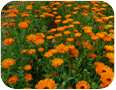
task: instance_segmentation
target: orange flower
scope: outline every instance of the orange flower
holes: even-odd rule
[[[68,25],[69,28],[74,28],[74,25]]]
[[[29,15],[30,14],[22,13],[21,12],[21,17],[28,17]]]
[[[78,21],[74,21],[73,24],[76,25],[81,23]]]
[[[39,16],[43,18],[46,16],[42,14],[42,15]]]
[[[4,26],[8,25],[8,22],[6,22],[1,25]]]
[[[33,41],[36,45],[40,45],[44,43],[44,39],[38,39],[34,41]]]
[[[112,45],[105,45],[104,48],[108,51],[114,51],[114,46]]]
[[[75,49],[75,46],[73,45],[67,45],[68,51],[72,51],[70,50]]]
[[[101,62],[94,62],[95,67],[101,66],[105,64]]]
[[[58,33],[56,34],[55,35],[55,39],[57,37],[61,37],[62,35],[62,33]]]
[[[18,82],[18,77],[16,76],[12,76],[12,77],[8,79],[7,83],[10,84],[16,84],[17,80]]]
[[[44,57],[51,57],[53,54],[50,52],[46,52],[44,55]]]
[[[86,47],[88,46],[88,42],[84,42],[83,40],[82,44],[85,48]]]
[[[31,49],[27,52],[30,54],[32,54],[36,53],[36,50],[35,49]]]
[[[24,68],[26,71],[31,70],[31,65],[26,65]]]
[[[72,38],[67,38],[67,41],[70,42],[74,41],[74,39]]]
[[[36,84],[35,88],[38,89],[56,89],[57,87],[57,85],[56,85],[54,80],[47,78],[43,80],[41,80],[37,83],[39,84]]]
[[[82,5],[81,8],[88,9],[89,9],[89,6],[87,5]]]
[[[90,84],[89,86],[88,82],[84,81],[79,81],[76,85],[76,89],[90,89]]]
[[[60,66],[65,62],[61,59],[59,58],[55,58],[57,59],[52,60],[52,65],[55,67]]]
[[[52,10],[57,10],[57,8],[52,8]]]
[[[101,79],[99,80],[104,81],[102,82],[106,85],[110,85],[113,80],[114,76],[114,72],[109,72],[101,74]]]
[[[56,49],[52,49],[48,51],[51,52],[53,54],[57,53],[58,51]]]
[[[76,72],[75,68],[74,70],[73,68],[73,72]]]
[[[50,32],[55,32],[56,30],[56,28],[52,28],[51,30],[50,28]]]
[[[94,40],[98,40],[99,38],[99,37],[94,35],[90,37],[92,38],[90,39]]]
[[[15,20],[11,20],[12,23],[16,21]]]
[[[90,50],[93,50],[93,48],[92,44],[88,44],[87,48]]]
[[[64,16],[66,17],[64,18],[68,18],[72,16],[69,14]]]
[[[113,72],[113,70],[109,67],[106,65],[102,64],[100,66],[99,64],[96,68],[96,72],[98,73],[98,75],[104,74],[102,73]]]
[[[112,40],[111,37],[103,37],[103,40],[106,42],[110,42]]]
[[[57,27],[57,31],[64,31],[66,29],[63,27]]]
[[[57,20],[53,21],[57,24],[61,22],[61,20],[59,19]]]
[[[23,49],[21,53],[24,53],[28,52],[28,49]]]
[[[68,35],[72,32],[68,31],[65,31],[63,33],[66,35]]]
[[[10,44],[14,43],[14,39],[12,38],[8,38],[4,40],[4,44],[6,45],[10,45]]]
[[[45,49],[41,47],[39,48],[38,49],[39,52],[43,52],[44,50]]]
[[[10,13],[9,15],[8,13],[8,17],[14,17],[18,16],[14,13]]]
[[[26,6],[26,8],[27,10],[31,10],[32,9],[32,5],[30,5]]]
[[[113,34],[114,34],[114,29],[110,29],[109,32]]]
[[[82,34],[77,32],[77,33],[74,34],[75,39],[76,38],[81,36]]]
[[[60,16],[56,16],[56,20],[57,19],[63,18]]]
[[[51,36],[48,36],[45,38],[49,40],[54,38],[54,36],[50,35]]]
[[[38,39],[37,35],[31,34],[26,37],[27,40],[25,41],[34,41]]]
[[[59,44],[61,45],[56,46],[56,50],[60,53],[64,53],[68,51],[68,48],[63,44]]]
[[[79,50],[75,49],[72,49],[71,52],[72,54],[68,57],[72,56],[70,57],[75,57],[79,55]]]
[[[40,39],[44,39],[45,35],[42,33],[36,33],[36,36]]]
[[[64,24],[66,24],[70,21],[66,20],[63,20],[62,23]]]
[[[110,62],[114,64],[114,53],[113,53],[110,52],[106,54],[106,57],[109,58]]]
[[[9,68],[11,66],[15,64],[15,60],[10,58],[6,59],[5,58],[2,62],[2,67],[5,68]]]
[[[21,22],[17,25],[21,28],[27,28],[28,26],[29,25],[25,22]]]
[[[26,82],[31,81],[32,80],[32,76],[29,72],[29,74],[25,75],[25,77],[24,77]]]
[[[14,27],[15,24],[14,23],[10,23],[9,25],[9,29],[10,28]]]

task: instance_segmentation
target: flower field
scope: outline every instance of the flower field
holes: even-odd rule
[[[111,6],[105,2],[101,1],[33,1],[35,2],[29,1],[13,1],[15,2],[10,2],[4,6],[1,12],[2,16],[1,17],[1,77],[4,84],[11,88],[20,89],[97,89],[104,88],[108,86],[112,83],[114,76],[114,14],[113,10]]]

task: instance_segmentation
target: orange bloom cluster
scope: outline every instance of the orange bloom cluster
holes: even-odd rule
[[[31,65],[26,65],[24,68],[26,71],[31,70]]]
[[[15,40],[12,38],[8,38],[4,40],[4,44],[6,45],[10,45],[10,44],[14,43]]]
[[[12,76],[12,77],[8,79],[7,83],[13,85],[14,83],[15,85],[18,80],[18,77],[16,76]]]
[[[76,89],[90,89],[90,84],[89,86],[88,82],[84,81],[79,81],[76,85]]]
[[[54,80],[47,78],[43,80],[41,80],[37,83],[39,84],[36,84],[35,88],[38,89],[56,89],[57,87],[57,85],[56,85]]]
[[[52,60],[52,65],[55,67],[60,66],[65,62],[61,59],[59,58],[55,58],[57,59]]]
[[[110,66],[104,65],[104,63],[99,62],[95,62],[94,64],[96,67],[96,72],[99,73],[97,74],[101,76],[101,79],[100,79],[103,83],[101,85],[102,88],[104,88],[108,85],[110,85],[113,80],[114,76],[114,72],[113,72],[112,68],[108,67]]]
[[[40,45],[44,43],[44,39],[45,35],[42,33],[36,33],[36,35],[32,34],[31,34],[26,37],[27,41],[31,41],[37,45]]]
[[[26,82],[31,81],[32,80],[32,76],[29,72],[29,74],[25,75],[25,77],[24,77]]]
[[[7,58],[9,59],[4,59],[2,62],[2,67],[5,68],[9,68],[11,66],[15,64],[15,60],[11,58]]]

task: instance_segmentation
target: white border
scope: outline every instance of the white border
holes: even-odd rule
[[[1,11],[2,9],[8,2],[10,2],[10,1],[104,1],[107,2],[113,9],[114,10],[114,14],[116,14],[116,7],[115,6],[116,6],[116,0],[0,0],[0,17],[1,17]],[[1,79],[1,61],[0,61],[0,88],[1,90],[4,90],[4,89],[11,90],[12,89],[6,86],[6,85],[2,82],[2,79]],[[108,87],[104,88],[104,90],[109,90],[109,89],[116,89],[116,74],[115,74],[113,82],[111,83],[111,85],[108,86]],[[114,64],[114,74],[116,72],[116,68]],[[0,40],[1,40],[1,30],[0,30]],[[0,57],[1,57],[1,49],[0,49]],[[0,42],[0,48],[1,48],[1,42]],[[116,39],[115,39],[114,44],[115,44]],[[92,89],[92,90],[97,90],[97,89]],[[116,18],[114,18],[116,22]],[[1,20],[0,20],[0,24],[1,24]],[[114,52],[116,51],[116,47]],[[116,24],[114,23],[116,27]],[[116,33],[116,30],[115,30],[115,33]],[[116,58],[116,55],[115,55],[115,58]],[[115,63],[116,63],[116,60],[115,60]],[[19,90],[22,90],[22,89],[19,89]],[[0,59],[1,60],[1,58]],[[0,25],[1,26],[1,25]],[[1,27],[0,28],[1,28]],[[116,38],[116,37],[115,37]],[[116,45],[115,45],[116,46]],[[29,89],[28,89],[29,90]]]

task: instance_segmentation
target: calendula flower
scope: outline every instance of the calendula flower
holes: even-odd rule
[[[36,50],[35,49],[31,49],[27,52],[30,54],[32,54],[36,53]]]
[[[113,70],[109,67],[106,65],[102,64],[96,67],[96,71],[98,74],[99,75],[103,74],[101,73],[113,72]]]
[[[60,66],[65,62],[61,59],[59,58],[55,58],[57,59],[52,60],[52,65],[55,67]]]
[[[50,36],[52,35],[48,36],[45,38],[49,40],[54,38],[54,36]]]
[[[43,42],[46,40],[42,39],[38,39],[34,41],[33,41],[36,45],[40,45],[45,43]]]
[[[53,54],[50,52],[46,52],[44,55],[44,57],[51,57]]]
[[[11,66],[15,64],[15,60],[11,58],[7,58],[9,59],[4,59],[2,62],[2,67],[5,68],[9,68]]]
[[[90,84],[89,86],[88,82],[84,81],[79,81],[76,85],[76,89],[90,89]]]
[[[30,5],[26,6],[26,8],[27,10],[31,10],[32,9],[32,5]]]
[[[67,38],[67,41],[70,42],[74,41],[74,39],[72,38]]]
[[[6,45],[10,45],[10,44],[14,43],[15,40],[12,38],[8,38],[4,40],[4,44]]]
[[[21,22],[17,25],[21,28],[27,28],[28,26],[29,25],[25,22]]]
[[[36,36],[40,39],[44,39],[45,37],[46,36],[42,33],[36,33]]]
[[[45,49],[41,47],[39,48],[38,49],[39,52],[43,52],[44,50]]]
[[[104,48],[108,51],[114,51],[114,46],[112,45],[105,45]]]
[[[16,76],[12,76],[12,77],[8,79],[7,83],[13,85],[14,83],[15,85],[18,80],[18,77]]]
[[[12,28],[16,25],[14,23],[10,23],[8,27],[11,28]]]
[[[104,81],[102,82],[106,85],[110,85],[113,80],[114,76],[114,72],[107,72],[102,74],[101,75],[101,79],[99,80]]]
[[[28,52],[28,49],[23,49],[21,53],[24,53]]]
[[[68,35],[72,33],[69,31],[66,31],[62,32],[66,35]]]
[[[26,65],[24,68],[26,71],[31,70],[31,65]]]
[[[68,51],[68,48],[63,44],[59,44],[61,45],[56,46],[56,50],[60,53],[64,53]]]
[[[26,82],[31,81],[32,80],[32,76],[29,72],[29,74],[25,75],[25,77],[24,77]]]
[[[35,88],[38,89],[56,89],[57,87],[57,85],[56,85],[54,80],[47,78],[43,80],[41,80],[37,83],[39,84],[36,84]]]

